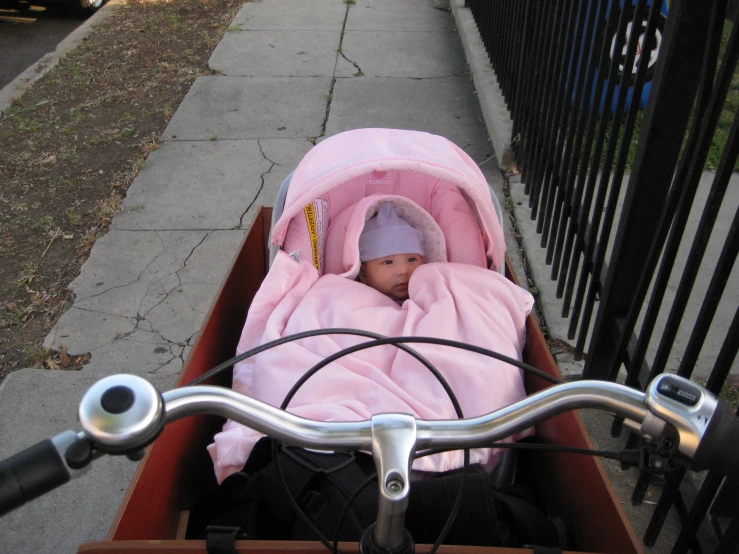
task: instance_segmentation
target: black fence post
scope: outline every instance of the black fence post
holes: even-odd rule
[[[624,324],[632,303],[644,301],[633,297],[650,252],[649,246],[659,224],[663,205],[668,193],[700,79],[701,66],[711,11],[702,0],[679,0],[670,3],[670,10],[646,114],[637,148],[620,221],[609,266],[610,271],[603,289],[583,376],[585,378],[614,379],[618,372],[625,353],[618,348],[625,330]]]

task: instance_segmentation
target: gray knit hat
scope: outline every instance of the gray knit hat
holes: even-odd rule
[[[359,238],[360,262],[401,254],[413,254],[424,255],[423,246],[423,236],[422,232],[414,228],[398,215],[390,203],[384,203],[376,215],[367,222]]]

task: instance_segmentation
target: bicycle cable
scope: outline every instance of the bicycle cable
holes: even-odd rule
[[[308,379],[323,367],[340,358],[352,353],[376,346],[393,345],[414,357],[435,376],[447,393],[459,418],[463,419],[461,408],[451,388],[436,368],[422,356],[403,343],[415,343],[443,345],[475,352],[513,365],[558,385],[562,381],[530,365],[487,349],[452,340],[427,337],[389,337],[366,331],[344,328],[326,329],[301,332],[266,343],[223,362],[184,386],[193,386],[215,376],[238,362],[280,345],[310,337],[335,334],[361,336],[374,339],[342,350],[316,364],[299,379],[288,393],[280,409],[285,410],[291,399]],[[460,507],[469,467],[469,449],[464,449],[464,461],[461,487],[449,516],[437,540],[427,554],[435,554],[452,525]],[[319,530],[310,522],[289,491],[284,475],[279,464],[277,441],[272,441],[272,453],[281,481],[294,508],[299,515],[314,531],[322,543],[334,553],[338,553],[336,540],[332,546]],[[346,510],[353,500],[351,497],[347,502]]]
[[[249,350],[227,360],[186,384],[183,387],[196,385],[218,374],[243,360],[280,345],[306,338],[324,335],[352,335],[376,339],[388,337],[371,332],[346,328],[333,328],[307,331],[301,332],[274,340]],[[424,343],[444,345],[474,352],[491,357],[518,367],[543,379],[554,384],[559,384],[563,381],[546,373],[541,370],[523,362],[484,348],[456,341],[426,337],[397,337],[405,339],[404,342]],[[408,351],[399,345],[400,350]]]
[[[440,383],[449,396],[459,419],[463,419],[464,415],[457,399],[450,386],[438,370],[427,360],[414,350],[402,344],[407,337],[385,337],[346,348],[319,362],[307,371],[303,375],[293,386],[284,399],[280,409],[285,410],[296,393],[309,378],[331,362],[359,350],[387,344],[396,346],[410,354],[426,367]],[[290,492],[283,472],[279,462],[277,440],[271,443],[272,455],[279,476],[292,505],[303,521],[310,526],[324,545],[335,554],[338,554],[338,542],[335,535],[333,545],[329,545],[328,540],[309,520]],[[452,525],[460,508],[469,468],[469,449],[464,449],[464,461],[461,486],[449,516],[438,538],[427,554],[435,554]],[[344,510],[347,510],[351,500],[347,500]]]

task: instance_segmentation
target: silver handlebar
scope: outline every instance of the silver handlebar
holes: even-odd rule
[[[86,436],[97,448],[105,452],[117,453],[134,451],[151,442],[164,425],[190,415],[209,414],[221,416],[245,425],[265,434],[301,447],[325,450],[363,450],[372,452],[377,467],[380,494],[375,539],[378,545],[393,551],[404,539],[404,517],[409,496],[411,463],[416,450],[433,448],[454,449],[481,447],[529,428],[546,419],[572,409],[596,408],[608,411],[624,418],[629,425],[644,436],[660,437],[669,423],[678,433],[682,453],[691,456],[705,431],[705,425],[690,422],[709,422],[717,403],[709,392],[690,381],[670,375],[659,376],[645,393],[615,383],[600,381],[581,381],[556,385],[489,414],[462,420],[422,420],[406,414],[380,414],[367,421],[351,422],[322,422],[305,419],[228,389],[209,386],[197,386],[175,389],[160,395],[153,386],[143,379],[132,375],[115,375],[99,381],[84,396],[79,409],[79,418]]]
[[[478,447],[512,435],[550,417],[572,409],[592,407],[607,410],[641,424],[647,413],[644,393],[613,383],[605,382],[581,381],[555,386],[530,396],[512,405],[482,416],[460,420],[416,420],[417,434],[416,449]],[[372,420],[357,422],[321,422],[304,419],[228,389],[208,386],[198,386],[172,390],[163,394],[166,423],[194,414],[210,414],[222,416],[255,429],[267,435],[307,448],[365,450],[370,451],[372,444]]]
[[[404,518],[409,496],[411,463],[417,449],[456,449],[491,446],[494,441],[511,436],[555,415],[575,408],[599,408],[623,417],[626,424],[647,439],[660,439],[660,451],[669,455],[677,450],[691,461],[694,470],[710,469],[739,478],[739,421],[725,402],[718,401],[710,392],[695,383],[673,375],[661,375],[652,382],[645,393],[617,384],[600,381],[582,381],[554,386],[492,413],[464,420],[421,420],[407,414],[377,414],[370,421],[348,422],[321,422],[304,419],[228,389],[204,386],[177,389],[163,394],[142,378],[131,375],[116,375],[98,381],[85,394],[79,407],[80,433],[68,432],[32,446],[0,463],[0,516],[82,474],[92,460],[104,454],[125,454],[134,460],[143,454],[143,448],[154,440],[166,424],[189,415],[210,414],[223,416],[295,445],[321,450],[371,450],[378,472],[379,490],[377,523],[368,539],[381,550],[387,551],[405,543]]]

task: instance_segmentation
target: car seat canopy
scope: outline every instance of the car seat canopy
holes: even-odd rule
[[[449,260],[483,265],[496,270],[504,264],[505,242],[485,178],[473,160],[461,149],[443,137],[417,131],[372,128],[349,131],[325,139],[306,155],[296,169],[289,186],[283,212],[272,231],[271,243],[287,249],[296,244],[312,244],[316,266],[322,272],[318,262],[317,243],[324,239],[332,220],[343,210],[372,194],[405,196],[429,212],[439,224],[446,238]],[[288,235],[298,235],[298,240],[285,240]],[[471,228],[478,237],[471,240]]]

